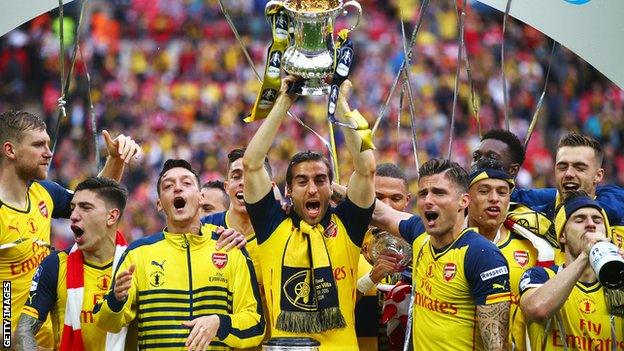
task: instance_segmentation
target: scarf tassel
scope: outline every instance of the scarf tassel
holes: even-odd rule
[[[277,329],[294,333],[320,333],[328,330],[346,327],[346,322],[341,312],[339,307],[329,307],[315,312],[283,311],[279,314],[276,322],[277,326]]]
[[[624,290],[615,290],[604,288],[605,299],[608,307],[611,314],[618,316],[624,316]]]

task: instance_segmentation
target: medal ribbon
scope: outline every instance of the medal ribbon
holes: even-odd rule
[[[353,129],[357,129],[357,126],[343,123],[339,121],[335,118],[335,114],[339,92],[339,87],[348,77],[354,56],[353,49],[348,30],[344,29],[338,33],[338,37],[336,45],[334,49],[334,69],[333,78],[331,84],[328,102],[328,120],[332,123],[341,126]]]
[[[265,65],[264,78],[262,82],[262,86],[258,95],[252,111],[243,121],[250,122],[265,118],[271,110],[277,97],[281,84],[281,67],[283,54],[289,43],[289,25],[290,19],[283,10],[283,5],[277,5],[267,8],[265,14],[271,25],[272,33],[272,42],[267,52],[267,61]]]

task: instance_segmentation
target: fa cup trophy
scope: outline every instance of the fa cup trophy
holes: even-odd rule
[[[362,247],[362,253],[365,259],[373,266],[376,262],[380,253],[395,254],[403,258],[399,262],[400,265],[404,267],[408,267],[412,260],[412,247],[408,242],[401,238],[375,228],[366,234]]]
[[[346,8],[350,7],[355,8],[357,15],[357,22],[350,30],[358,26],[362,13],[360,4],[354,0],[349,1],[335,0],[288,0],[282,1],[274,0],[267,3],[266,7],[282,6],[290,20],[294,31],[294,44],[286,49],[283,55],[282,66],[287,73],[301,77],[305,80],[300,95],[324,95],[329,94],[330,88],[327,81],[334,71],[334,35],[333,31],[336,18],[341,14],[347,14]],[[336,69],[340,69],[339,65]]]

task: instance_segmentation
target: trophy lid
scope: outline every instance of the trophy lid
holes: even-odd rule
[[[271,346],[286,346],[299,347],[320,346],[320,343],[316,340],[312,338],[306,337],[276,337],[270,339],[264,343],[264,345]]]
[[[286,0],[284,3],[284,7],[288,10],[293,12],[316,13],[333,11],[342,6],[342,0]]]

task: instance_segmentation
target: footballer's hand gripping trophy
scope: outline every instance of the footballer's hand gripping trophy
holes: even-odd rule
[[[411,264],[412,258],[412,246],[408,242],[401,238],[375,228],[374,228],[366,234],[362,247],[362,253],[364,257],[371,265],[375,265],[379,255],[383,253],[396,255],[401,258],[399,264],[403,267],[407,267]]]

